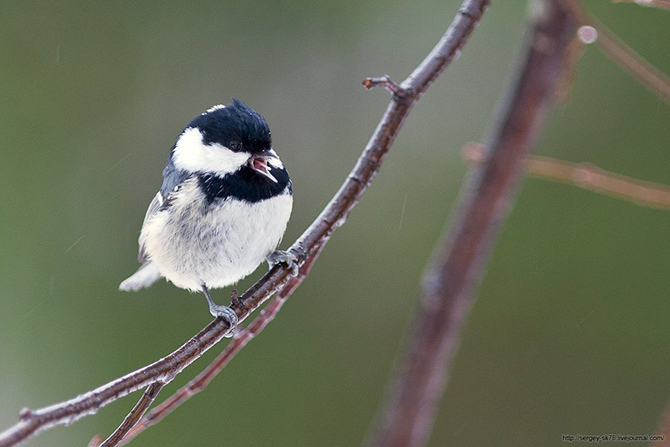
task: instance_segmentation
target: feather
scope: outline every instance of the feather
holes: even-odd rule
[[[125,280],[120,284],[119,289],[123,291],[136,291],[146,287],[148,287],[162,277],[156,265],[150,261],[143,264],[137,272]]]

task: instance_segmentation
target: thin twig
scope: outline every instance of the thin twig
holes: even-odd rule
[[[533,145],[535,137],[544,120],[555,90],[565,50],[574,32],[571,21],[553,1],[545,0],[536,5],[526,54],[489,142],[487,146],[490,150],[485,164],[474,170],[463,192],[451,225],[438,247],[437,257],[425,276],[423,298],[412,326],[412,331],[396,376],[390,383],[388,398],[380,414],[379,424],[371,441],[371,445],[402,447],[424,445],[427,441],[434,419],[460,339],[461,331],[474,300],[475,289],[482,277],[496,236],[516,193],[522,174],[522,161]]]
[[[666,210],[670,209],[670,187],[656,183],[644,181],[604,170],[590,163],[576,163],[533,155],[529,155],[524,161],[524,166],[528,175],[534,177],[559,181],[575,185],[590,190],[633,202],[645,206]],[[466,162],[479,165],[485,162],[486,157],[484,145],[473,142],[468,142],[463,149],[463,158]]]
[[[663,9],[670,10],[670,0],[612,0],[613,3],[634,3],[641,6],[653,7]]]
[[[587,44],[592,42],[586,41],[581,33],[582,29],[592,29],[595,36],[596,32],[592,27],[586,26],[582,26],[571,40],[565,52],[561,66],[562,66],[558,80],[555,95],[555,100],[558,105],[566,105],[570,99],[576,78],[578,64],[586,49]]]
[[[627,71],[649,90],[655,94],[659,95],[665,102],[670,103],[670,79],[664,74],[620,40],[602,24],[587,13],[579,1],[575,0],[558,0],[565,10],[578,25],[583,26],[587,25],[596,29],[598,35],[597,42],[603,52]]]
[[[454,21],[433,50],[401,85],[406,93],[402,98],[394,96],[382,118],[353,169],[333,198],[317,218],[303,234],[289,249],[299,260],[299,266],[317,249],[323,248],[335,230],[344,224],[349,214],[378,172],[383,160],[410,111],[429,86],[460,52],[490,0],[466,0]],[[130,393],[146,387],[155,382],[170,380],[222,339],[229,329],[228,324],[218,317],[182,346],[162,359],[93,390],[64,402],[35,410],[24,409],[21,413],[19,422],[0,434],[0,447],[14,446],[41,430],[72,422],[86,415],[92,414],[111,402]],[[291,280],[290,268],[276,265],[238,299],[230,304],[241,321]]]
[[[390,79],[389,75],[383,75],[379,77],[370,77],[366,78],[362,81],[362,85],[369,90],[375,87],[381,87],[385,89],[390,93],[399,97],[405,96],[405,91],[400,86]]]
[[[147,388],[138,402],[124,419],[120,425],[99,447],[115,447],[123,440],[126,435],[139,421],[154,401],[159,393],[166,384],[162,382],[154,382]]]
[[[287,299],[308,275],[321,250],[319,246],[305,262],[300,270],[299,275],[291,280],[263,310],[260,315],[256,318],[228,344],[221,354],[196,377],[143,417],[127,434],[120,445],[125,445],[145,429],[158,423],[166,416],[197,393],[203,391],[216,376],[221,372],[234,356],[267,326],[275,317]]]

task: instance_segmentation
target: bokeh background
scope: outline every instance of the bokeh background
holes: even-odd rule
[[[389,101],[384,91],[365,92],[359,83],[364,76],[386,73],[400,81],[424,58],[454,17],[460,1],[280,1],[107,2],[4,0],[0,12],[0,428],[12,424],[22,406],[37,407],[72,397],[165,355],[210,321],[204,299],[162,282],[137,294],[117,292],[119,282],[136,270],[136,240],[146,207],[155,193],[170,146],[182,127],[200,111],[236,96],[260,111],[270,122],[276,147],[294,179],[296,204],[283,247],[301,233],[331,197],[355,161]],[[526,15],[526,2],[494,2],[460,57],[428,92],[410,116],[375,182],[343,228],[336,233],[308,279],[264,333],[250,344],[209,388],[134,441],[136,446],[352,446],[363,441],[375,416],[420,293],[420,277],[468,170],[459,155],[464,141],[482,141],[519,56]],[[528,178],[503,231],[470,318],[430,445],[561,446],[561,434],[651,434],[670,394],[670,231],[670,212],[645,208],[566,185]],[[538,144],[537,153],[574,161],[591,161],[602,168],[670,185],[670,109],[592,47],[582,59],[570,104],[554,110]],[[614,5],[604,0],[590,3],[590,9],[628,43],[665,72],[670,74],[670,13],[631,5]],[[58,427],[31,440],[29,446],[84,446],[95,433],[110,434],[139,396],[134,394],[67,428]],[[175,380],[163,397],[195,375],[222,349],[217,347]],[[238,286],[242,290],[261,274],[261,269]],[[214,295],[223,303],[229,290]]]

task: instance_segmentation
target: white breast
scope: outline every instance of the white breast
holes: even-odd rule
[[[253,272],[277,246],[285,231],[292,207],[292,195],[286,194],[253,204],[229,198],[214,206],[207,206],[197,185],[197,180],[193,179],[186,182],[167,210],[160,211],[145,224],[142,234],[148,256],[158,267],[162,275],[179,287],[199,291],[204,283],[210,288],[224,287],[233,284]]]

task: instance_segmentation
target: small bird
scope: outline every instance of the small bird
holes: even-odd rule
[[[265,260],[271,264],[283,262],[295,268],[295,258],[286,252],[274,251],[284,234],[292,209],[292,183],[286,169],[272,147],[271,134],[266,120],[252,108],[234,98],[230,104],[214,106],[193,119],[177,138],[164,169],[162,186],[148,207],[139,237],[139,270],[120,284],[120,291],[134,291],[150,286],[163,276],[178,287],[193,291],[202,291],[208,301],[210,313],[227,321],[232,329],[237,323],[237,315],[229,307],[215,304],[208,289],[225,287],[233,284],[250,274]]]

